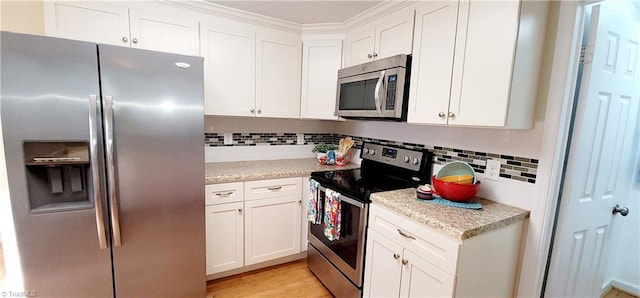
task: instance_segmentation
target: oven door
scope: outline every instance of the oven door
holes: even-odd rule
[[[325,237],[324,232],[323,223],[317,224],[310,223],[309,228],[308,240],[311,244],[358,287],[362,287],[362,274],[364,258],[364,245],[366,229],[366,223],[368,211],[368,204],[352,199],[341,194],[341,234],[338,240],[330,241]],[[318,213],[324,215],[325,194],[326,188],[319,185],[319,198],[322,202],[322,211]]]
[[[384,118],[401,118],[402,114],[404,98],[404,92],[405,72],[403,68],[393,68],[375,72],[367,73],[338,79],[337,90],[336,115],[344,117],[361,117]]]

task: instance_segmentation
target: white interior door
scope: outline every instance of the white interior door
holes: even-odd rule
[[[613,217],[612,210],[614,205],[626,203],[629,187],[635,178],[624,175],[632,164],[628,162],[633,144],[633,135],[636,124],[640,99],[640,86],[637,72],[639,28],[637,24],[609,10],[603,5],[596,5],[592,7],[588,32],[588,44],[594,48],[592,61],[584,64],[583,73],[567,165],[553,252],[547,282],[546,297],[600,297],[604,279],[603,273],[609,256]]]

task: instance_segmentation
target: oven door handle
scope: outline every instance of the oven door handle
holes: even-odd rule
[[[362,202],[357,201],[348,197],[344,195],[340,194],[340,200],[349,204],[356,206],[360,208],[363,208],[365,204]],[[319,191],[327,193],[326,192],[326,187],[319,185],[318,188]]]
[[[384,84],[386,71],[384,70],[380,72],[380,76],[376,84],[375,89],[375,93],[374,98],[377,112],[381,115],[382,115],[382,104],[380,100],[380,96],[381,86]]]

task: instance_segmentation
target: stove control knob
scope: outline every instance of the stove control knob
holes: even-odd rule
[[[406,154],[403,159],[403,160],[405,163],[409,163],[410,159],[408,155],[407,157]]]
[[[364,154],[368,154],[369,153],[369,149],[368,148],[364,148],[363,151]]]
[[[415,165],[418,165],[419,163],[419,159],[417,158],[413,158],[412,162],[414,166]]]
[[[375,155],[375,150],[373,149],[369,149],[369,154],[371,155]]]

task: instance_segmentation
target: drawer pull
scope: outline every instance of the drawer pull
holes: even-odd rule
[[[397,228],[397,232],[402,236],[413,240],[415,240],[417,239],[413,236],[405,234],[402,230],[398,229]]]
[[[281,187],[283,186],[279,186],[277,187],[270,187],[266,189],[272,191],[277,191],[283,188]]]
[[[402,261],[402,265],[407,265],[408,264],[408,260],[404,259]]]
[[[223,197],[229,197],[232,193],[233,195],[233,191],[229,191],[231,192],[219,193],[215,193],[216,196]]]
[[[393,258],[397,260],[400,258],[400,255],[396,253],[397,254],[393,254]]]

